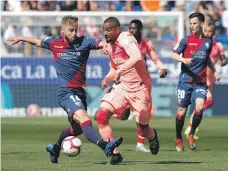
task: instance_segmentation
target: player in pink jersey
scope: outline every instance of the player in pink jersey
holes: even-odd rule
[[[131,21],[129,27],[129,32],[134,36],[137,41],[139,45],[140,50],[145,60],[146,60],[146,56],[148,55],[154,63],[157,69],[159,70],[161,79],[162,78],[165,78],[167,74],[167,71],[163,63],[160,61],[152,43],[152,42],[142,36],[143,25],[141,21],[137,19],[135,19]],[[138,139],[136,147],[136,151],[146,152],[150,152],[150,150],[146,149],[145,145],[144,144],[144,137],[138,135]],[[114,114],[113,117],[122,120],[127,120],[130,115],[130,110],[129,108],[120,114]],[[156,108],[152,106],[151,116],[153,116],[155,109]]]
[[[102,87],[106,88],[110,80],[115,80],[116,84],[111,92],[105,94],[102,100],[101,105],[99,109],[96,114],[96,120],[98,124],[99,131],[103,138],[107,140],[113,140],[113,134],[112,129],[109,123],[111,116],[115,113],[121,113],[129,106],[132,111],[136,114],[136,129],[139,134],[140,135],[147,138],[149,140],[150,148],[151,153],[155,155],[159,152],[159,144],[156,131],[149,126],[151,108],[152,106],[152,101],[150,93],[151,91],[151,79],[149,74],[146,69],[145,61],[141,53],[137,42],[135,38],[128,32],[121,32],[120,28],[120,24],[117,18],[113,17],[110,17],[105,20],[103,25],[104,33],[106,40],[108,44],[107,49],[108,55],[110,56],[111,68],[107,76],[102,82]],[[110,162],[112,164],[116,164],[120,163],[123,159],[119,152],[117,148],[116,148]]]
[[[222,66],[224,66],[228,63],[227,62],[225,55],[223,46],[220,42],[214,41],[213,40],[212,48],[210,56],[211,60],[214,65],[217,63],[218,63]],[[207,69],[207,85],[208,87],[207,98],[204,105],[204,110],[205,110],[211,106],[213,102],[212,94],[213,80],[213,74],[209,67]],[[215,33],[215,27],[212,25],[210,25],[206,27],[204,31],[204,35],[209,38],[212,39]],[[191,129],[192,123],[192,114],[188,126],[185,131],[185,135],[188,135]],[[196,136],[195,135],[195,139],[197,139],[200,137]],[[199,128],[198,126],[197,131],[198,133]]]

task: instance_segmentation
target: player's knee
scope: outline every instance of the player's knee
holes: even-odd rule
[[[130,112],[130,108],[129,108],[125,110],[121,113],[121,120],[127,120],[129,118],[131,110]]]
[[[102,108],[101,108],[97,111],[96,116],[96,120],[98,124],[98,126],[106,125],[110,124],[109,123],[110,116],[109,111]]]
[[[181,116],[185,115],[187,110],[185,110],[187,109],[183,107],[179,107],[178,110],[178,114]]]
[[[72,117],[75,122],[83,123],[84,122],[88,120],[90,120],[90,118],[86,111],[87,110],[81,109],[80,110],[74,111],[72,115],[74,115]]]
[[[138,135],[142,136],[143,137],[147,137],[149,132],[149,123],[148,125],[144,125],[137,123],[136,128],[136,129],[138,133]]]
[[[202,112],[204,107],[204,103],[203,102],[200,102],[196,103],[195,107],[195,111]]]

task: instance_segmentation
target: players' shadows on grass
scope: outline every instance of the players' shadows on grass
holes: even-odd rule
[[[150,164],[200,164],[203,162],[195,162],[181,161],[159,161],[157,162],[153,162]]]
[[[196,162],[180,161],[160,161],[156,162],[144,161],[124,161],[121,163],[117,165],[125,165],[134,164],[132,165],[137,164],[200,164],[203,162]],[[107,160],[106,162],[102,162],[96,163],[94,164],[98,164],[107,165]]]
[[[170,152],[175,151],[176,153],[176,149],[164,149],[159,151],[166,151]],[[197,149],[196,151],[211,151],[211,149]],[[189,150],[188,149],[185,151],[189,151],[194,152],[194,151],[193,151],[189,149]]]

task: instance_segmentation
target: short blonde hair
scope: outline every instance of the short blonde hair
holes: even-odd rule
[[[62,20],[62,25],[64,25],[74,22],[78,22],[78,18],[74,16],[70,15],[66,15],[68,16],[64,16]]]

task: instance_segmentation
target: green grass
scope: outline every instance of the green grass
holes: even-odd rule
[[[124,136],[124,142],[120,147],[124,160],[122,164],[114,166],[104,164],[109,160],[104,155],[102,151],[94,145],[89,142],[83,136],[79,136],[83,143],[82,153],[78,157],[71,158],[61,154],[58,165],[50,163],[48,154],[45,150],[45,146],[50,143],[54,143],[58,137],[61,130],[68,125],[66,118],[2,118],[2,157],[1,166],[3,171],[48,171],[52,170],[59,171],[107,171],[111,170],[126,171],[146,171],[150,170],[157,171],[221,171],[228,171],[228,126],[226,117],[214,117],[212,118],[204,118],[201,125],[199,134],[200,138],[196,143],[197,147],[196,151],[192,152],[189,150],[186,138],[184,136],[185,151],[181,153],[176,152],[174,143],[175,133],[175,118],[155,118],[151,123],[158,131],[161,149],[157,156],[147,153],[134,152],[137,138],[134,121],[124,121],[112,120],[115,136]],[[95,122],[93,122],[95,127],[97,128]]]

